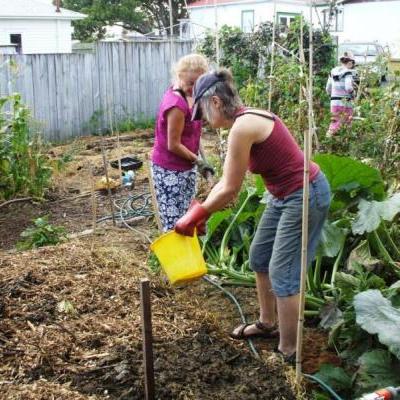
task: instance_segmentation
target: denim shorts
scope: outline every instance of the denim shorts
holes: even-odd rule
[[[277,297],[285,297],[298,294],[300,289],[301,258],[302,222],[302,207],[303,187],[284,198],[279,199],[271,195],[267,202],[267,206],[262,216],[250,248],[250,266],[253,271],[267,273],[270,279],[273,291]],[[308,265],[314,259],[323,226],[328,213],[330,202],[330,187],[324,173],[320,172],[310,184],[309,203],[308,259]]]

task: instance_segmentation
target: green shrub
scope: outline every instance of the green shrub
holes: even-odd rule
[[[49,159],[44,152],[44,146],[39,135],[33,135],[29,127],[30,119],[30,112],[28,108],[22,104],[20,94],[14,94],[10,96],[0,98],[0,199],[8,199],[20,195],[28,195],[36,197],[43,197],[45,189],[49,186],[52,173]]]

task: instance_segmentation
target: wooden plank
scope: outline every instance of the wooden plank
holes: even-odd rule
[[[25,98],[26,104],[30,109],[33,116],[35,106],[33,90],[33,84],[32,67],[31,56],[25,54],[21,62],[21,66],[23,77],[23,82],[24,88],[23,90]]]
[[[75,54],[77,61],[77,98],[79,121],[77,128],[78,133],[81,137],[83,134],[83,129],[84,123],[86,119],[87,110],[89,106],[91,99],[88,92],[88,82],[85,78],[85,54]]]
[[[127,72],[127,47],[128,43],[121,43],[119,51],[119,74],[120,96],[120,108],[121,112],[120,117],[122,120],[126,120],[129,118],[127,88],[127,83],[129,78]]]
[[[136,119],[140,111],[139,108],[140,104],[139,103],[140,94],[139,89],[139,62],[140,58],[139,51],[139,47],[137,43],[132,43],[133,53],[133,73],[132,77],[133,83],[133,88],[132,92],[133,98],[133,110],[134,118]]]
[[[89,118],[91,118],[89,129],[93,131],[93,122],[99,124],[100,122],[96,120],[101,112],[100,86],[100,77],[99,54],[99,47],[100,46],[96,45],[95,50],[93,61],[92,87],[93,99],[93,115]],[[92,134],[96,132],[91,131],[87,133]]]
[[[135,78],[134,75],[134,56],[132,43],[126,43],[126,57],[127,79],[127,110],[128,118],[133,119],[134,111],[134,92],[133,94],[134,86],[133,82]]]
[[[150,281],[147,279],[141,279],[140,289],[141,307],[142,334],[143,336],[143,356],[144,364],[145,386],[145,400],[153,400],[155,396],[154,366],[153,361],[153,346],[152,329],[151,310],[150,287]]]
[[[48,116],[49,119],[48,123],[49,127],[48,129],[49,133],[52,138],[52,141],[59,141],[59,136],[57,132],[57,114],[56,89],[54,59],[54,55],[49,54],[46,58],[48,75],[47,73],[47,98],[49,111]]]
[[[101,102],[100,112],[101,114],[99,120],[101,120],[101,130],[107,129],[108,125],[108,103],[107,80],[108,61],[107,52],[107,48],[105,43],[100,43],[99,46],[99,80],[100,84],[99,88],[100,96],[100,104]]]
[[[93,76],[98,74],[95,65],[95,56],[92,54],[84,54],[83,61],[84,65],[82,73],[82,79],[84,80],[85,84],[84,99],[85,97],[85,107],[83,115],[83,119],[82,123],[81,132],[84,135],[90,134],[89,122],[94,113],[95,109],[95,98],[93,86]]]
[[[64,78],[63,55],[57,54],[55,57],[55,78],[56,82],[55,89],[55,94],[57,106],[57,118],[58,132],[59,140],[63,141],[66,135],[65,122],[65,104],[66,98],[64,84]]]

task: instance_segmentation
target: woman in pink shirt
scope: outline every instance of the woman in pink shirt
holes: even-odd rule
[[[285,361],[293,364],[295,359],[301,264],[302,210],[304,163],[304,154],[283,122],[275,115],[265,111],[243,107],[233,83],[232,75],[226,69],[200,76],[194,88],[195,105],[193,111],[194,119],[200,118],[200,111],[213,128],[229,128],[228,147],[221,180],[216,184],[203,204],[194,201],[189,211],[176,223],[175,230],[183,235],[193,235],[195,228],[200,233],[210,214],[225,207],[239,192],[247,170],[261,175],[269,194],[268,204],[258,225],[250,250],[250,267],[255,273],[260,312],[259,319],[253,323],[240,325],[230,334],[233,339],[245,339],[256,336],[267,338],[279,336],[279,346],[277,351],[281,353]],[[330,203],[330,193],[329,184],[317,164],[311,162],[310,174],[308,255],[309,263],[313,259]],[[274,315],[276,307],[278,318]]]
[[[181,58],[174,67],[174,82],[166,92],[160,104],[155,127],[155,141],[152,153],[152,172],[160,217],[164,232],[173,229],[176,221],[186,212],[195,194],[196,182],[196,172],[198,163],[203,169],[207,168],[198,157],[202,124],[201,121],[192,121],[192,109],[193,102],[192,93],[194,84],[198,77],[209,69],[207,61],[203,56],[196,54],[191,54]]]

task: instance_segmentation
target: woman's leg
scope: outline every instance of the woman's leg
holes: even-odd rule
[[[281,215],[278,207],[275,206],[276,201],[272,197],[268,203],[267,207],[258,225],[256,233],[251,245],[250,252],[250,267],[255,272],[257,293],[259,304],[259,309],[260,313],[259,320],[267,327],[275,326],[276,322],[276,305],[275,296],[272,290],[268,272],[269,268],[269,261],[271,257],[274,240],[275,240],[276,230]],[[243,336],[256,334],[261,330],[253,324],[243,330]],[[231,333],[235,336],[238,333],[241,327],[239,326]]]
[[[294,353],[296,346],[299,299],[301,265],[302,203],[303,191],[299,190],[288,197],[285,201],[284,209],[278,227],[270,264],[270,277],[272,286],[277,297],[277,305],[280,333],[280,339],[279,350],[289,356]],[[308,265],[313,260],[330,203],[330,195],[329,184],[321,172],[310,185],[309,210],[308,251]]]
[[[255,272],[256,282],[256,286],[260,312],[259,321],[266,327],[275,327],[276,323],[276,303],[275,296],[272,291],[271,284],[267,273],[259,272]],[[260,330],[254,323],[245,328],[242,333],[243,336],[251,336],[258,333],[262,332],[261,328]],[[237,336],[241,330],[242,324],[233,330],[232,335]]]
[[[299,306],[299,294],[286,297],[277,297],[277,307],[279,319],[280,338],[279,349],[283,354],[289,355],[293,354],[296,350],[297,334],[298,314]]]

